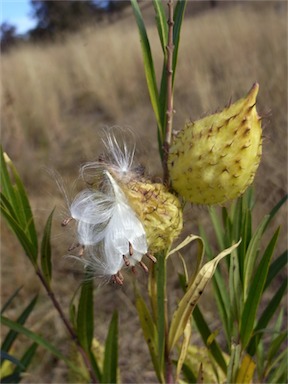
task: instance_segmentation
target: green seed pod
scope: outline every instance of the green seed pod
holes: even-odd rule
[[[180,233],[183,227],[182,214],[182,209],[178,198],[174,195],[168,192],[164,185],[157,183],[151,183],[147,181],[132,180],[127,184],[121,185],[123,191],[131,206],[134,210],[142,223],[145,229],[149,251],[153,254],[170,247],[173,241]]]
[[[176,136],[171,144],[168,161],[168,166],[172,187],[189,202],[200,204],[222,204],[241,195],[252,182],[259,164],[262,152],[262,137],[261,120],[256,111],[256,98],[258,93],[259,85],[255,83],[245,98],[239,100],[226,108],[222,112],[211,115],[192,123],[187,123],[182,131]]]

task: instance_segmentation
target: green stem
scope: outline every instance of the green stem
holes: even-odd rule
[[[157,321],[156,319],[158,338],[158,352],[160,367],[161,372],[164,372],[164,368],[165,360],[164,362],[165,348],[166,324],[167,323],[166,308],[167,304],[166,303],[166,266],[165,255],[163,251],[157,255],[157,262],[156,267],[157,275],[156,273],[157,293]]]
[[[173,34],[174,19],[173,10],[173,0],[169,0],[167,6],[168,4],[168,41],[166,49],[167,49],[167,91],[166,132],[164,145],[163,168],[163,181],[166,186],[169,186],[170,180],[169,181],[168,158],[172,135],[173,115],[173,51],[174,53]],[[167,343],[168,343],[169,328],[168,319],[168,302],[167,295],[166,272],[166,268],[167,264],[166,259],[166,255],[165,253],[161,254],[163,258],[161,268],[162,266],[162,280],[163,286],[161,290],[163,300],[164,322],[164,328],[165,332],[164,337],[165,378],[167,384],[173,384],[174,380],[173,379],[172,363],[169,352]]]
[[[168,17],[168,43],[166,47],[167,53],[167,106],[166,117],[167,115],[166,124],[166,131],[165,139],[163,147],[164,151],[163,158],[163,181],[165,185],[169,186],[169,182],[168,161],[169,150],[171,142],[172,133],[173,117],[173,54],[174,50],[173,37],[174,15],[173,14],[173,0],[169,0],[168,3],[169,14]]]
[[[173,368],[168,347],[169,333],[168,309],[167,285],[167,261],[165,253],[164,256],[164,263],[163,267],[164,281],[164,309],[165,331],[165,348],[164,352],[165,370],[165,376],[166,380],[165,383],[168,384],[173,384],[174,381],[173,376]]]
[[[162,252],[157,255],[157,265],[156,263],[157,271],[156,275],[157,289],[157,322],[158,344],[158,354],[160,362],[160,368],[163,373],[163,378],[167,384],[173,384],[173,378],[172,363],[168,349],[168,336],[169,332],[168,313],[167,287],[166,280],[167,274],[166,253]]]

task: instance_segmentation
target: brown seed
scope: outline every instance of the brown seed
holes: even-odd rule
[[[147,273],[149,272],[148,267],[141,261],[140,260],[139,264],[143,270]]]
[[[117,284],[121,286],[123,285],[123,280],[121,280],[121,279],[118,275],[118,273],[116,274],[111,277],[111,281],[115,284]]]
[[[131,243],[129,241],[129,255],[132,256],[133,254],[133,247]]]
[[[130,266],[130,262],[128,258],[126,257],[128,256],[123,255],[123,259],[125,264],[127,267]]]
[[[81,246],[78,256],[81,257],[82,257],[84,253],[85,247],[86,246],[82,245]]]
[[[79,247],[80,245],[80,243],[75,243],[77,244],[72,244],[68,249],[68,251],[71,251]]]
[[[71,220],[73,220],[73,217],[70,217],[65,219],[61,222],[61,226],[65,226],[68,225]]]
[[[148,253],[146,253],[145,256],[149,258],[154,264],[155,262],[156,264],[157,260],[152,254]]]

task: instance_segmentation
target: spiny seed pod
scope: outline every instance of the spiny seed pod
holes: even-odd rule
[[[177,238],[181,231],[183,226],[181,205],[177,197],[167,191],[164,185],[157,183],[151,183],[147,181],[142,181],[134,180],[124,185],[121,186],[131,206],[134,210],[145,228],[149,250],[152,253],[156,253],[169,247],[175,238]]]
[[[173,188],[188,201],[199,204],[222,204],[241,195],[252,182],[259,164],[262,152],[262,137],[261,120],[256,111],[256,98],[258,93],[259,85],[255,83],[245,98],[239,100],[226,108],[221,112],[206,117],[198,121],[186,124],[184,128],[174,139],[170,148],[168,163],[168,167]]]

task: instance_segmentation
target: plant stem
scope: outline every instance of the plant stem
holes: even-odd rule
[[[164,147],[163,166],[163,181],[166,186],[169,186],[170,180],[169,181],[168,160],[169,150],[171,142],[172,133],[173,117],[173,51],[174,53],[173,34],[174,19],[173,10],[173,0],[168,0],[168,40],[166,48],[167,50],[167,96],[166,126]],[[164,267],[165,279],[164,295],[165,317],[165,378],[167,384],[173,384],[174,380],[173,379],[172,363],[169,352],[167,346],[169,332],[168,317],[168,311],[167,307],[168,305],[167,294],[166,271],[166,260],[164,260],[165,268]]]
[[[92,383],[99,383],[96,377],[91,364],[88,356],[86,352],[81,345],[75,332],[71,324],[65,315],[60,305],[60,304],[56,298],[54,293],[44,277],[39,267],[35,267],[36,273],[45,289],[59,315],[65,326],[72,340],[76,345],[78,349],[89,372],[90,377]]]
[[[169,179],[168,164],[167,164],[172,135],[173,113],[173,53],[174,49],[173,38],[173,28],[174,24],[173,5],[173,0],[168,0],[168,42],[166,47],[167,53],[167,104],[166,117],[167,115],[166,124],[166,131],[165,139],[163,147],[164,151],[163,158],[163,181],[165,185],[169,186]]]
[[[165,284],[165,321],[166,319],[165,326],[165,374],[166,384],[172,384],[174,383],[173,374],[173,367],[168,348],[169,329],[168,320],[168,305],[167,294],[166,296],[167,288],[166,290],[167,285]],[[165,283],[166,283],[166,279],[165,278]]]

